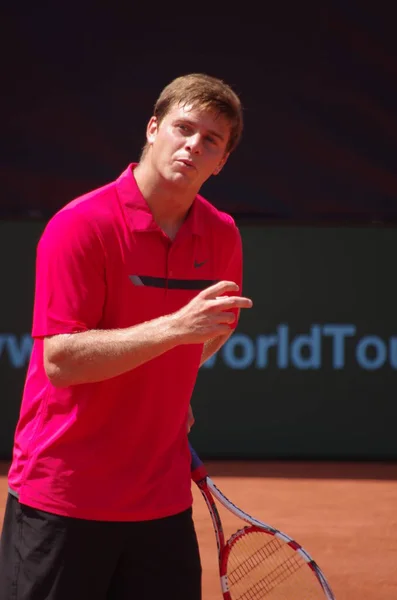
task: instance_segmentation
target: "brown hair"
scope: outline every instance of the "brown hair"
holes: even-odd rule
[[[243,127],[242,105],[237,95],[226,83],[219,79],[202,73],[194,73],[179,77],[170,82],[162,91],[155,104],[153,113],[159,124],[174,105],[188,105],[214,111],[218,114],[223,116],[229,121],[231,126],[230,137],[225,151],[229,153],[236,148],[241,138]]]

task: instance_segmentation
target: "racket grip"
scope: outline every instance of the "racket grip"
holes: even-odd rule
[[[206,469],[203,463],[189,442],[189,446],[191,455],[191,476],[193,481],[197,482],[202,480],[206,478],[208,474]]]
[[[203,464],[201,460],[189,442],[189,446],[191,454],[191,470],[194,471],[194,470],[203,466]]]

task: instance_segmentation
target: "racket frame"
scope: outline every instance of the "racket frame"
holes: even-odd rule
[[[325,576],[318,565],[310,555],[300,544],[284,533],[268,524],[253,517],[233,504],[217,487],[208,474],[205,467],[193,449],[190,447],[192,455],[192,478],[198,487],[208,507],[216,537],[221,588],[224,600],[232,600],[229,589],[227,574],[227,562],[230,551],[234,543],[249,531],[260,531],[277,538],[288,545],[302,557],[315,576],[324,593],[327,600],[335,600],[335,597]],[[250,526],[241,528],[237,531],[226,542],[221,519],[214,498],[216,498],[223,507]]]
[[[221,519],[214,498],[211,493],[208,483],[208,478],[205,477],[199,480],[194,479],[207,505],[211,518],[215,534],[217,547],[218,560],[220,580],[221,588],[224,600],[232,600],[229,591],[227,575],[227,558],[225,538]]]

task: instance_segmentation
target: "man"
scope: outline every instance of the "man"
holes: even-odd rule
[[[187,435],[191,423],[190,400],[200,365],[222,346],[236,325],[239,309],[252,307],[252,300],[239,296],[242,274],[241,237],[231,217],[217,210],[197,193],[208,178],[219,173],[242,136],[242,112],[238,97],[224,82],[206,75],[192,74],[175,79],[161,92],[147,127],[147,141],[138,164],[131,164],[116,181],[71,202],[50,220],[38,245],[33,330],[34,342],[15,439],[0,554],[0,600],[103,600],[146,599],[199,600],[201,596],[201,567],[191,508],[190,458]]]

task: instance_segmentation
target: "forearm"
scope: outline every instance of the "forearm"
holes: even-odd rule
[[[166,316],[125,329],[109,330],[93,330],[74,334],[58,336],[45,340],[45,368],[50,381],[57,387],[65,387],[78,384],[102,381],[120,375],[137,367],[157,357],[184,341],[179,338],[178,330],[174,325],[172,316]],[[46,353],[46,343],[49,347]]]
[[[228,333],[218,336],[209,340],[205,342],[200,362],[200,366],[202,365],[214,354],[222,347],[232,334],[234,331],[234,329],[230,329]],[[237,323],[239,319],[240,313],[239,309],[236,314],[236,318],[235,322]]]
[[[203,351],[200,362],[200,366],[205,363],[208,359],[220,349],[229,338],[232,332],[232,330],[230,333],[211,339],[204,343]]]

